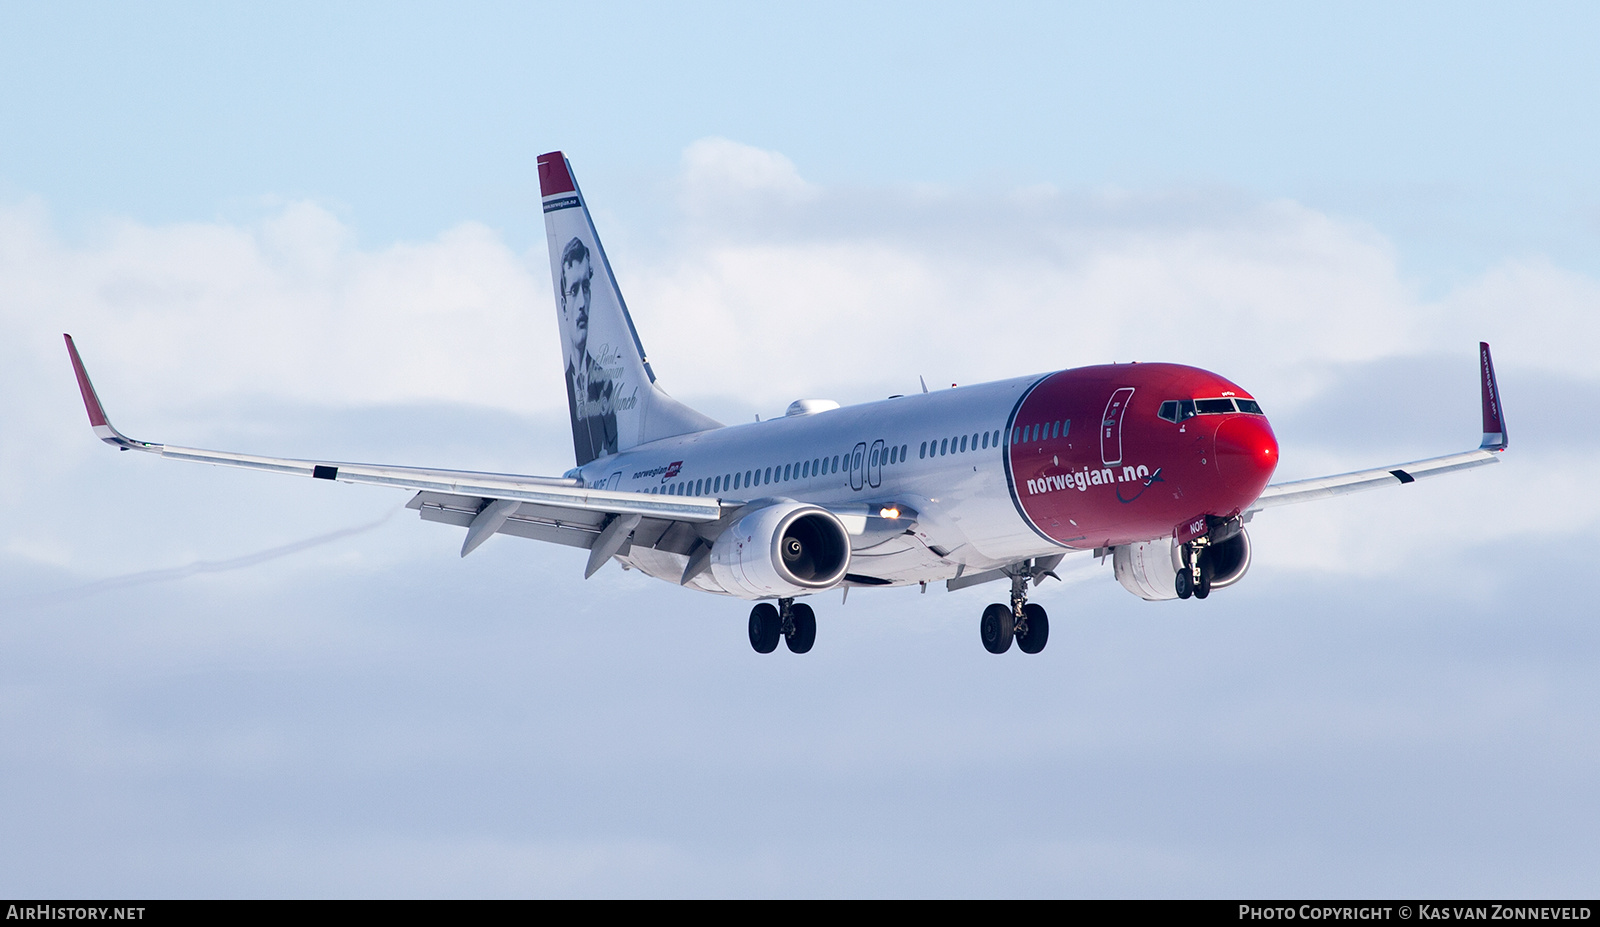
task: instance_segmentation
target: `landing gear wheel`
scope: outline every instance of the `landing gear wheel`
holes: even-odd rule
[[[1184,600],[1189,599],[1194,592],[1190,570],[1186,566],[1177,572],[1175,579],[1175,590],[1178,598]]]
[[[790,627],[785,634],[786,644],[793,653],[802,654],[808,652],[814,644],[816,633],[816,621],[813,609],[808,605],[797,603],[790,607]]]
[[[1014,635],[1014,619],[1011,609],[1004,605],[996,603],[987,607],[983,613],[980,625],[981,638],[985,647],[990,653],[999,654],[1006,652],[1011,646]]]
[[[763,602],[755,605],[750,614],[748,629],[751,646],[758,653],[770,653],[776,648],[781,632],[781,621],[777,608],[771,604]]]
[[[1199,599],[1207,598],[1211,590],[1213,574],[1213,569],[1210,556],[1202,556],[1200,561],[1201,573],[1200,580],[1194,589],[1194,596]]]
[[[1026,654],[1037,654],[1045,648],[1049,635],[1049,624],[1046,611],[1039,605],[1030,603],[1023,606],[1026,632],[1016,634],[1016,645]]]

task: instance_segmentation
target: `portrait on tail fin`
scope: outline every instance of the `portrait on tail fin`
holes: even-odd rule
[[[573,237],[565,244],[560,259],[559,300],[566,358],[566,378],[574,440],[579,456],[587,460],[614,453],[618,451],[618,430],[614,403],[617,387],[615,374],[621,371],[607,371],[590,352],[589,339],[594,270],[591,249],[578,237]]]

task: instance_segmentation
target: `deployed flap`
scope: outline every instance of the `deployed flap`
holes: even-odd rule
[[[580,467],[595,459],[657,439],[721,427],[719,423],[672,399],[658,386],[569,165],[560,151],[539,156],[538,165],[552,277],[555,290],[576,461]]]

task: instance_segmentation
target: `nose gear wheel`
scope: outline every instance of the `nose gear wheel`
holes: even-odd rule
[[[1214,566],[1210,552],[1210,536],[1203,536],[1183,544],[1180,549],[1181,565],[1175,577],[1175,591],[1179,599],[1206,599],[1210,594],[1214,572]]]

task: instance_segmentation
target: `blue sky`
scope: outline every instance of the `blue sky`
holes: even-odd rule
[[[14,7],[0,41],[0,615],[0,890],[41,896],[174,895],[1569,895],[1592,890],[1600,734],[1588,554],[1600,515],[1591,479],[1600,307],[1593,10],[1584,6],[1092,6],[757,6],[84,6]],[[1514,443],[1502,466],[1397,491],[1273,512],[1251,525],[1258,560],[1242,584],[1198,606],[1139,602],[1085,558],[1038,594],[1056,626],[1037,660],[983,654],[974,626],[993,589],[823,597],[814,653],[757,658],[743,639],[744,607],[607,569],[585,583],[580,554],[502,538],[461,561],[455,531],[415,521],[398,495],[114,455],[89,436],[58,336],[72,330],[118,425],[136,437],[267,453],[558,473],[570,464],[533,158],[558,147],[571,157],[657,370],[673,393],[728,421],[776,413],[799,395],[859,401],[929,383],[969,382],[1104,360],[1182,360],[1233,376],[1262,399],[1283,442],[1284,478],[1462,450],[1476,441],[1475,342],[1494,343]],[[340,534],[264,563],[253,554]]]
[[[1357,215],[1408,242],[1428,273],[1461,270],[1509,251],[1539,250],[1574,259],[1594,253],[1597,133],[1591,106],[1593,10],[1582,4],[1543,4],[1529,11],[1488,4],[1181,5],[1007,5],[980,14],[957,4],[595,5],[581,13],[532,4],[227,6],[82,4],[14,8],[3,38],[5,182],[15,194],[44,194],[66,216],[126,214],[157,222],[227,214],[259,197],[311,197],[341,208],[367,241],[424,236],[466,218],[487,222],[527,244],[538,230],[530,209],[531,156],[557,146],[573,152],[627,204],[646,199],[687,143],[712,135],[786,153],[820,183],[1108,186],[1223,185]]]

